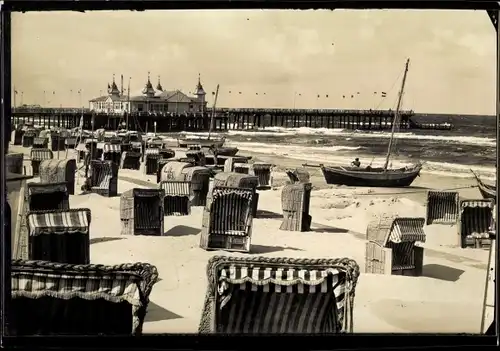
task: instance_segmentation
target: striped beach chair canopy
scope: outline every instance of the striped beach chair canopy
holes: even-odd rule
[[[89,138],[85,139],[84,143],[86,144],[93,143],[98,143],[98,139],[94,138]]]
[[[32,148],[30,152],[30,157],[32,160],[36,160],[40,161],[53,159],[53,153],[50,149],[46,148]]]
[[[118,144],[105,143],[103,146],[103,153],[121,153],[121,146]]]
[[[386,246],[390,242],[397,244],[405,242],[409,243],[418,241],[421,242],[425,242],[426,236],[423,228],[425,224],[425,218],[392,217],[381,217],[369,223],[367,229],[367,240],[375,242],[382,246]]]
[[[493,199],[476,199],[472,200],[466,199],[460,201],[460,205],[461,209],[463,209],[469,207],[473,207],[471,208],[478,207],[482,207],[494,209],[495,203]]]
[[[36,212],[28,212],[27,219],[30,236],[35,236],[43,234],[56,234],[77,233],[88,233],[91,219],[91,211],[88,209],[73,209],[69,210],[42,211]]]
[[[55,322],[51,320],[55,314],[60,320],[59,329],[67,323],[69,329],[75,323],[74,319],[89,318],[86,322],[91,323],[93,318],[102,317],[96,310],[93,317],[91,312],[78,311],[73,309],[89,307],[87,305],[47,303],[41,297],[48,297],[63,302],[72,299],[78,299],[90,301],[103,300],[113,303],[119,303],[126,302],[132,306],[131,322],[124,325],[132,325],[132,329],[129,334],[141,334],[150,294],[154,285],[158,280],[158,272],[155,266],[145,263],[129,263],[111,266],[89,264],[83,265],[66,264],[44,261],[35,261],[13,260],[11,269],[12,289],[12,299],[28,299],[40,302],[40,309],[47,309],[46,313],[39,313],[35,316],[21,316],[28,319],[38,318],[37,322],[51,324]],[[71,306],[73,310],[64,310]],[[55,313],[54,308],[59,310]],[[111,314],[110,318],[116,317]]]
[[[161,181],[158,188],[164,190],[165,194],[165,195],[178,196],[185,196],[189,197],[191,192],[190,191],[190,182],[186,181]]]
[[[159,155],[160,153],[160,149],[158,148],[149,148],[145,149],[145,154],[148,155]]]
[[[241,257],[215,256],[210,259],[207,267],[208,285],[205,307],[200,326],[201,333],[319,333],[353,332],[353,306],[355,289],[359,275],[359,267],[356,262],[348,258],[336,259],[304,259],[257,257],[249,258]]]

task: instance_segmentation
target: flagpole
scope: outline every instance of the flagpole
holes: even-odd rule
[[[129,77],[127,93],[128,93],[127,101],[128,99],[128,105],[127,107],[128,111],[126,119],[126,130],[128,133],[129,129],[129,116],[131,112],[130,99],[130,85],[131,77]]]
[[[16,99],[17,91],[15,85],[14,87],[14,109],[16,106]]]

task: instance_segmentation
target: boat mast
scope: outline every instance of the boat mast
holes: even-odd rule
[[[216,90],[214,102],[213,106],[212,111],[210,122],[208,137],[208,140],[210,140],[211,133],[213,128],[213,123],[215,115],[216,106],[218,95],[219,89],[219,85],[218,83]]]
[[[399,94],[397,106],[394,117],[392,127],[390,139],[386,158],[384,166],[384,171],[386,171],[389,163],[390,157],[392,152],[394,136],[396,128],[399,122],[399,116],[401,105],[403,95],[409,66],[410,59],[408,58],[406,62],[404,74],[402,81],[402,85]]]

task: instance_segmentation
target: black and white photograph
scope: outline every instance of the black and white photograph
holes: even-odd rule
[[[334,10],[201,10],[12,12],[11,19],[11,91],[10,138],[5,159],[8,204],[10,209],[11,295],[8,323],[9,335],[142,335],[164,333],[215,334],[446,333],[484,334],[494,325],[497,129],[497,15],[483,10],[338,9]]]

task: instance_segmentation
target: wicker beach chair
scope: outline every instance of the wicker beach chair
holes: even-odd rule
[[[12,300],[10,304],[11,311],[9,320],[10,334],[15,336],[30,335],[141,335],[145,316],[149,302],[149,296],[154,285],[158,280],[158,273],[156,267],[146,263],[129,263],[112,266],[96,265],[77,265],[40,261],[32,261],[14,260],[12,264],[11,272],[12,286]]]
[[[50,136],[51,140],[51,150],[54,151],[64,151],[65,149],[65,142],[66,138],[65,134],[57,132],[52,132]]]
[[[146,175],[153,175],[157,174],[157,172],[159,164],[159,160],[161,157],[158,148],[149,148],[145,150],[145,158],[144,171]]]
[[[310,175],[308,171],[304,168],[298,168],[294,169],[287,169],[286,172],[287,176],[288,176],[291,183],[291,184],[302,183],[310,183]]]
[[[141,161],[141,153],[140,153],[133,151],[126,151],[122,153],[120,168],[123,169],[127,169],[138,170],[140,169]]]
[[[66,159],[56,160],[53,159],[49,160],[45,160],[41,161],[39,168],[40,183],[55,183],[66,182],[69,194],[74,196],[75,190],[75,174],[77,169],[76,160],[74,159]]]
[[[90,165],[91,169],[91,192],[101,195],[101,196],[112,197],[117,195],[118,179],[118,165],[112,161],[106,161],[92,160]]]
[[[130,142],[122,142],[120,145],[121,153],[131,151],[131,146]]]
[[[256,190],[258,185],[258,178],[254,176],[232,172],[220,172],[215,175],[213,179],[213,187],[223,187],[244,188],[248,188],[253,190],[254,192],[252,210],[252,214],[255,219],[257,214],[259,195]],[[210,190],[208,196],[209,198],[211,195]]]
[[[203,151],[199,150],[190,150],[186,152],[186,158],[190,159],[192,163],[193,163],[197,166],[202,166],[203,168],[206,164],[205,155]]]
[[[425,218],[400,218],[388,217],[386,218],[380,218],[369,223],[367,228],[366,259],[366,273],[375,273],[389,275],[405,275],[418,276],[422,275],[424,248],[415,245],[416,241],[425,242],[425,235],[423,228],[425,222]]]
[[[189,151],[200,151],[202,149],[201,145],[197,144],[188,144],[187,146]]]
[[[64,263],[81,264],[88,264],[90,261],[90,248],[89,233],[91,217],[91,213],[89,209],[68,209],[64,210],[36,211],[27,212],[27,221],[29,236],[29,259],[34,260],[40,260]]]
[[[121,145],[122,143],[122,138],[118,137],[112,136],[109,141],[111,143],[109,144],[116,145]]]
[[[282,197],[283,221],[280,227],[281,230],[306,232],[310,230],[312,218],[309,213],[310,205],[310,200],[312,187],[311,183],[302,183],[298,184],[285,185],[282,191]]]
[[[192,198],[191,193],[191,184],[189,181],[170,180],[166,181],[161,181],[158,188],[164,192],[164,216],[177,215],[189,215],[191,212],[191,202]]]
[[[234,167],[235,163],[248,163],[248,158],[243,156],[226,157],[222,156],[217,156],[217,165],[219,165],[219,162],[224,161],[223,165],[224,167],[224,172],[235,172]]]
[[[39,173],[39,167],[41,162],[45,160],[50,160],[54,157],[53,153],[50,149],[46,148],[32,148],[30,154],[32,170],[32,175],[37,176]]]
[[[33,141],[33,143],[32,147],[35,148],[39,148],[43,149],[48,148],[48,141],[49,141],[47,137],[35,137]]]
[[[252,228],[253,222],[252,206],[255,193],[252,189],[245,188],[223,187],[214,187],[211,195],[208,199],[204,209],[200,243],[200,247],[206,250],[224,250],[231,251],[250,252]]]
[[[161,180],[163,167],[168,163],[173,161],[166,159],[164,159],[160,158],[158,161],[158,166],[156,176],[156,181],[158,184]]]
[[[5,157],[5,163],[6,171],[17,174],[24,174],[24,168],[23,164],[24,160],[24,154],[22,153],[8,153]]]
[[[13,145],[22,145],[23,143],[23,138],[25,131],[21,129],[16,129],[14,132],[14,136]]]
[[[24,134],[22,140],[22,146],[25,147],[32,147],[34,142],[35,137],[37,136],[37,132],[33,130],[26,130]]]
[[[130,143],[131,147],[131,151],[140,153],[142,155],[143,148],[142,146],[142,142],[138,141],[131,141]]]
[[[457,228],[458,232],[458,245],[463,248],[469,247],[480,248],[490,247],[491,241],[489,234],[489,228],[494,226],[494,211],[495,201],[492,199],[478,199],[476,200],[461,200],[460,202]]]
[[[122,228],[121,235],[150,235],[161,236],[164,232],[164,213],[163,204],[165,195],[163,189],[143,189],[135,188],[122,193],[120,200],[120,217]]]
[[[183,181],[185,179],[183,173],[182,174],[183,169],[188,167],[192,167],[192,164],[185,162],[174,161],[170,161],[163,166],[160,179],[163,181],[177,180],[177,181],[181,180]]]
[[[103,158],[104,147],[107,143],[103,141],[101,141],[96,144],[96,159],[102,160]]]
[[[234,163],[233,168],[236,173],[246,174],[258,177],[258,184],[257,189],[263,190],[266,189],[270,189],[272,181],[271,176],[271,169],[273,165],[268,163],[258,162],[253,163]]]
[[[190,182],[191,202],[191,206],[205,206],[206,204],[207,195],[209,190],[210,177],[211,173],[209,169],[205,167],[196,166],[194,167],[189,167],[182,169],[182,173],[184,176],[184,180]]]
[[[428,191],[427,195],[426,218],[426,225],[437,224],[455,224],[457,221],[459,209],[459,192],[437,191]]]
[[[27,196],[26,203],[29,211],[39,211],[62,210],[69,210],[70,207],[69,202],[69,195],[66,183],[64,182],[60,182],[58,183],[27,183]]]
[[[112,161],[118,165],[120,165],[121,157],[121,148],[119,144],[115,144],[107,143],[103,145],[103,157],[102,155],[103,160],[107,160]]]
[[[204,306],[198,333],[251,334],[312,334],[353,333],[353,314],[355,290],[360,272],[358,264],[353,260],[348,258],[332,259],[312,259],[292,258],[215,256],[209,260],[207,268],[208,283]]]
[[[169,149],[163,148],[159,150],[160,156],[161,158],[166,160],[167,159],[174,158],[175,156],[175,151],[171,149]]]
[[[75,149],[75,148],[77,144],[77,138],[75,137],[67,137],[65,140],[65,149]]]

